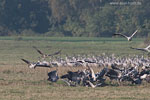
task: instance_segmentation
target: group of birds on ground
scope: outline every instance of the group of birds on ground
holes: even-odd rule
[[[68,86],[75,86],[79,85],[84,86],[89,86],[94,88],[99,86],[103,86],[106,85],[106,81],[107,77],[112,83],[112,80],[116,80],[119,85],[123,83],[124,82],[130,82],[133,84],[141,84],[144,79],[146,82],[150,82],[150,61],[149,57],[140,56],[140,55],[131,56],[125,57],[127,56],[121,57],[115,56],[114,54],[110,55],[108,55],[104,53],[100,55],[91,56],[89,55],[81,55],[67,56],[64,58],[58,57],[57,55],[61,54],[61,50],[58,51],[52,54],[45,54],[40,50],[37,47],[33,46],[34,49],[41,55],[42,61],[41,60],[35,63],[36,62],[31,62],[25,59],[20,59],[23,61],[28,64],[28,68],[44,67],[50,68],[55,67],[79,67],[79,66],[84,68],[83,70],[79,70],[74,72],[72,71],[68,71],[67,74],[60,76],[58,74],[58,69],[52,71],[48,73],[48,81],[55,82],[59,80],[61,80],[65,82]],[[137,32],[139,30],[137,30],[129,37],[120,33],[118,34],[113,34],[115,35],[119,35],[125,37],[129,41],[131,41],[133,37]],[[148,47],[144,48],[135,48],[131,47],[131,49],[133,49],[145,51],[149,53],[150,51],[150,44]],[[97,67],[101,69],[100,71],[95,73],[92,67]],[[46,61],[45,59],[48,57],[53,57],[56,56],[54,60]]]
[[[95,74],[92,68],[88,66],[87,68],[83,70],[79,70],[74,72],[70,71],[66,72],[68,73],[59,77],[57,71],[57,70],[52,71],[48,73],[49,78],[47,79],[52,82],[57,82],[57,81],[60,77],[60,80],[64,81],[69,86],[79,86],[77,85],[84,86],[89,87],[89,86],[93,88],[101,86],[103,86],[107,85],[106,80],[108,77],[111,83],[114,80],[116,80],[118,84],[119,85],[120,85],[124,82],[131,82],[133,84],[141,84],[143,80],[144,80],[149,83],[150,83],[150,68],[148,67],[143,68],[141,71],[138,71],[135,67],[127,68],[122,68],[116,67],[116,65],[115,64],[111,65],[111,68],[105,67],[101,70]]]

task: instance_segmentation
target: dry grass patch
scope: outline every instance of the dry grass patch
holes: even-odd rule
[[[69,87],[60,82],[56,83],[51,83],[47,81],[47,72],[48,72],[55,69],[55,68],[50,69],[44,68],[30,69],[25,65],[20,65],[18,66],[13,66],[1,67],[0,74],[1,77],[0,82],[0,99],[4,100],[50,100],[48,99],[55,100],[148,100],[150,96],[150,84],[146,84],[138,86],[109,86],[93,88],[87,87],[80,87],[82,86],[74,87]],[[76,71],[79,69],[84,69],[82,68],[81,68],[59,67],[59,75],[61,75],[67,72],[67,70],[71,70]],[[94,68],[94,72],[99,71],[99,68]]]

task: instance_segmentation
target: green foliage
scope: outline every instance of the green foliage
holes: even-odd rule
[[[83,36],[90,37],[112,37],[113,34],[120,32],[129,35],[138,28],[140,34],[135,35],[138,37],[144,37],[149,36],[150,32],[150,5],[149,7],[150,3],[148,0],[138,0],[134,1],[130,0],[130,2],[131,3],[140,3],[138,4],[118,5],[113,5],[111,4],[112,0],[56,0],[38,0],[40,1],[32,0],[12,0],[14,1],[8,0],[0,0],[0,36],[15,35],[23,35],[32,36],[36,34],[38,35],[55,36],[70,36],[79,37]],[[122,2],[127,3],[129,0],[125,1],[119,0],[114,0],[114,2],[118,3]]]

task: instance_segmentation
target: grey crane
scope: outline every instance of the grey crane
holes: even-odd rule
[[[59,78],[57,71],[58,70],[55,70],[48,73],[49,78],[46,80],[48,80],[52,82],[57,82],[57,81]]]
[[[150,48],[149,50],[150,46],[149,44],[147,47],[143,48],[137,48],[129,47],[132,49],[138,50],[150,53]]]
[[[131,41],[133,37],[137,32],[139,30],[136,30],[131,36],[127,36],[123,34],[119,33],[113,34],[115,35],[119,35],[126,38],[128,41]]]
[[[35,68],[37,65],[37,63],[32,63],[29,61],[24,59],[20,59],[29,65],[27,66],[30,68]]]
[[[28,64],[29,69],[30,68],[34,68],[35,69],[37,67],[45,67],[50,68],[51,67],[50,64],[41,62],[31,62],[25,59],[20,59],[23,61],[27,64]]]

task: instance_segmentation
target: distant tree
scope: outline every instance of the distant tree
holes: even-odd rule
[[[47,31],[48,31],[49,24],[47,16],[50,12],[49,13],[48,7],[47,3],[43,1],[37,2],[36,2],[32,0],[10,0],[5,0],[4,7],[3,6],[4,12],[3,10],[3,15],[1,15],[1,19],[3,24],[3,26],[7,27],[10,30],[14,30],[18,32],[19,34],[22,30],[27,29],[31,29],[38,33],[43,33]],[[47,7],[44,6],[46,6],[47,4]]]
[[[113,34],[120,32],[129,35],[134,31],[137,29],[139,34],[136,34],[137,37],[145,37],[150,35],[150,9],[150,4],[149,0],[127,0],[125,1],[119,0],[67,0],[0,0],[0,35],[31,35],[35,34],[39,35],[56,36],[89,36],[104,37],[102,36],[112,37]],[[134,1],[134,4],[121,5],[117,4],[116,5],[110,4],[113,2],[128,2],[133,3]]]

